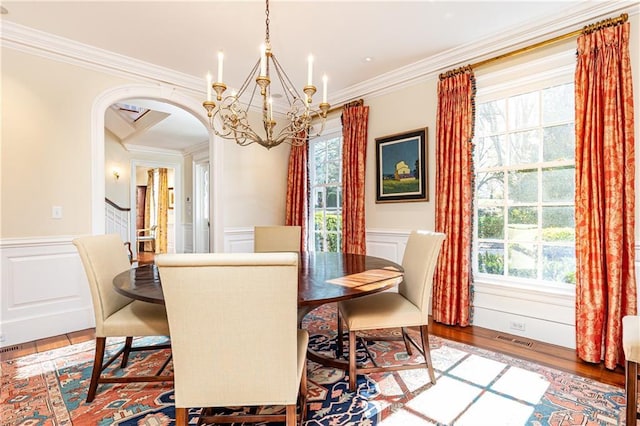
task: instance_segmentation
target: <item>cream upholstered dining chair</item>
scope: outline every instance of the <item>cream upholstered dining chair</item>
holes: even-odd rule
[[[189,408],[204,408],[200,421],[210,423],[285,421],[288,426],[296,424],[296,402],[300,402],[300,423],[306,416],[306,352],[309,338],[307,332],[297,328],[297,312],[298,255],[293,253],[210,253],[204,254],[160,254],[156,260],[161,278],[171,333],[175,382],[176,425],[187,425]],[[240,406],[252,410],[240,416],[216,414],[214,408]],[[267,414],[261,406],[285,405],[285,414]]]
[[[134,300],[116,293],[113,286],[113,279],[115,275],[131,268],[129,257],[123,247],[123,242],[117,234],[81,237],[73,240],[73,244],[77,247],[90,286],[96,326],[96,338],[95,357],[86,401],[91,402],[95,397],[98,385],[102,383],[119,383],[173,381],[173,376],[160,374],[168,364],[169,358],[157,374],[152,376],[128,376],[102,375],[103,370],[113,363],[122,354],[121,368],[125,368],[128,362],[129,353],[133,351],[167,349],[169,344],[150,346],[133,346],[133,336],[169,336],[169,328],[164,306]],[[114,354],[103,366],[107,337],[126,337],[124,346]]]
[[[254,229],[254,252],[300,252],[301,240],[301,226],[256,226]]]
[[[427,367],[431,383],[436,381],[431,360],[428,335],[428,314],[435,267],[442,244],[445,238],[445,234],[426,231],[413,231],[409,237],[403,257],[404,278],[397,292],[383,292],[355,299],[339,302],[337,355],[342,357],[343,345],[343,325],[346,325],[349,335],[349,390],[356,391],[357,374],[380,371],[388,371],[412,368]],[[356,332],[368,330],[394,328],[401,328],[407,351],[411,354],[408,336],[404,328],[413,326],[420,327],[422,345],[425,362],[420,364],[382,366],[377,366],[373,358],[369,357],[374,364],[372,367],[358,366],[356,360]],[[370,340],[376,340],[373,336]]]
[[[636,425],[636,421],[640,416],[638,412],[638,387],[639,371],[638,366],[640,363],[640,316],[625,316],[622,323],[623,339],[623,349],[626,361],[625,366],[625,381],[626,403],[626,425]]]

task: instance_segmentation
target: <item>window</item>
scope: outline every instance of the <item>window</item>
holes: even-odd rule
[[[575,284],[575,232],[574,209],[575,170],[574,147],[574,87],[572,81],[559,84],[544,84],[532,91],[530,86],[513,90],[477,104],[474,157],[475,166],[474,257],[474,270],[479,277],[508,277],[510,282],[532,282],[556,285],[560,283]]]
[[[322,135],[310,141],[309,152],[310,203],[309,232],[309,248],[313,251],[338,252],[341,250],[342,220],[342,137],[340,128],[333,128],[327,123],[327,128]]]

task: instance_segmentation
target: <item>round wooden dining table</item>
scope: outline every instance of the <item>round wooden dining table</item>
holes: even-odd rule
[[[323,304],[350,299],[386,290],[399,284],[403,275],[403,268],[394,262],[378,257],[346,253],[302,252],[299,258],[298,307],[307,312]],[[155,264],[145,264],[126,270],[114,277],[113,284],[116,291],[125,296],[150,303],[165,304],[158,268]]]
[[[305,315],[323,304],[356,298],[390,289],[398,285],[403,280],[403,268],[394,262],[378,257],[345,253],[301,252],[299,262],[298,299],[298,323],[301,324]],[[164,297],[158,267],[154,264],[145,264],[130,269],[114,276],[113,283],[116,292],[131,298],[151,303],[164,304]],[[324,359],[313,359],[326,364],[344,368],[346,364],[340,361]]]

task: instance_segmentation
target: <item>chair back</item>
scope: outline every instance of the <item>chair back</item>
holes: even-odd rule
[[[190,407],[265,405],[283,405],[296,403],[299,385],[297,365],[297,305],[298,255],[293,253],[201,253],[197,254],[163,254],[156,258],[164,293],[171,337],[175,381],[174,385],[176,406]]]
[[[254,229],[254,252],[300,252],[301,240],[301,226],[256,226]]]
[[[77,248],[90,286],[96,325],[96,336],[104,336],[102,324],[104,320],[127,304],[131,303],[132,299],[118,294],[113,288],[113,278],[118,274],[131,268],[124,244],[120,236],[115,234],[81,237],[74,239],[73,243]]]
[[[429,303],[433,284],[433,277],[438,258],[443,242],[445,238],[445,234],[428,231],[412,231],[409,237],[405,250],[402,263],[404,270],[404,280],[399,286],[399,293],[419,308],[426,319],[428,318]]]

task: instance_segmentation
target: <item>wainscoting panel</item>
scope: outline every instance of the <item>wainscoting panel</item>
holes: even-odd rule
[[[0,346],[7,346],[88,328],[94,326],[93,312],[91,298],[85,274],[78,254],[71,242],[72,238],[51,238],[53,239],[5,240],[0,243],[1,250],[2,278],[0,317]]]
[[[225,229],[224,240],[224,251],[227,253],[250,253],[254,251],[254,242],[253,227],[249,228],[229,228]]]
[[[370,230],[366,232],[366,240],[367,254],[373,256],[383,258],[401,264],[410,231],[384,230]]]

